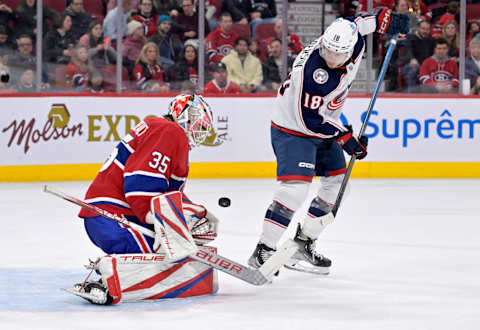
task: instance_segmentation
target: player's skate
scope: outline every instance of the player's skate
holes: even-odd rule
[[[325,275],[330,273],[329,272],[331,264],[331,260],[327,258],[322,255],[315,252],[315,240],[313,240],[304,234],[301,229],[301,225],[298,223],[297,231],[294,240],[299,246],[299,249],[291,259],[291,263],[285,265],[286,268],[299,271]]]
[[[251,257],[249,258],[248,263],[251,267],[259,269],[267,260],[269,258],[274,254],[276,250],[272,248],[271,248],[264,244],[259,242],[256,247]]]
[[[86,280],[82,283],[77,283],[71,288],[64,289],[64,290],[77,296],[81,297],[85,299],[93,304],[104,305],[109,305],[113,303],[113,299],[108,293],[107,287],[103,284],[101,279],[97,281],[87,281],[94,270],[98,275],[102,275],[101,274],[98,268],[98,263],[100,259],[94,261],[90,259],[88,265],[85,265],[85,268],[91,270],[90,274],[88,275]]]
[[[108,290],[101,282],[97,281],[89,281],[83,284],[79,283],[74,285],[73,288],[66,289],[64,290],[68,292],[81,297],[85,299],[93,304],[102,305],[109,305],[113,303],[113,298],[108,294]]]

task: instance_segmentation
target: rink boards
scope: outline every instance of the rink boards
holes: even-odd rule
[[[98,97],[57,95],[37,97],[0,97],[2,113],[0,120],[0,181],[88,180],[93,178],[118,141],[144,117],[160,115],[166,112],[170,97],[126,96],[104,96]],[[367,161],[356,162],[352,177],[375,178],[480,177],[480,148],[478,143],[480,134],[480,99],[469,97],[401,97],[379,97],[365,134],[370,137]],[[205,144],[191,151],[191,178],[235,178],[250,177],[263,178],[275,176],[275,161],[270,142],[270,119],[275,99],[271,97],[207,97],[214,112],[216,133],[210,135]],[[369,102],[369,97],[349,97],[346,101],[341,119],[344,124],[352,124],[355,130],[359,130]]]

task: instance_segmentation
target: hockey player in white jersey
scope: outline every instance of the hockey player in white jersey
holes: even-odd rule
[[[330,25],[322,36],[304,48],[295,61],[291,72],[278,91],[272,118],[271,135],[272,144],[277,161],[277,178],[279,184],[264,219],[262,232],[258,243],[249,261],[250,266],[257,267],[263,264],[275,250],[277,244],[296,211],[304,202],[314,175],[320,176],[321,185],[316,196],[312,201],[302,224],[298,225],[294,239],[299,245],[299,250],[286,268],[328,275],[331,264],[331,260],[315,252],[315,242],[326,226],[334,221],[334,217],[331,211],[333,206],[346,170],[346,164],[343,151],[362,160],[367,154],[367,137],[356,139],[350,126],[343,126],[340,120],[341,111],[350,87],[357,73],[365,48],[363,36],[374,32],[395,34],[408,32],[408,17],[382,8],[376,15],[361,16],[354,18],[339,18]]]

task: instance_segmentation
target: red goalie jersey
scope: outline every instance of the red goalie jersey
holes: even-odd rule
[[[182,190],[188,173],[188,162],[189,144],[186,134],[178,124],[162,118],[149,118],[139,124],[117,145],[89,188],[86,195],[86,202],[96,205],[110,212],[138,218],[128,219],[140,223],[145,221],[145,217],[150,209],[150,199],[154,196],[164,192]],[[83,209],[78,213],[81,218],[92,217],[97,215]]]

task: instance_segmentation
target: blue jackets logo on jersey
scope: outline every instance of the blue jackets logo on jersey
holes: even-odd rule
[[[327,81],[329,77],[328,72],[321,68],[314,70],[313,77],[314,81],[318,84],[323,84]]]

